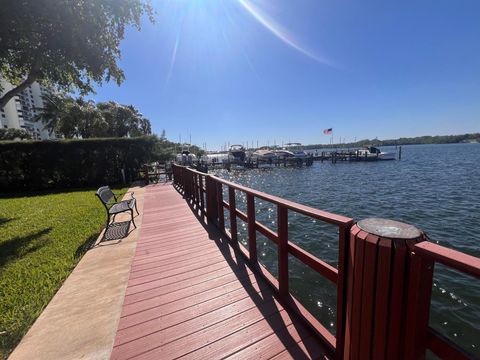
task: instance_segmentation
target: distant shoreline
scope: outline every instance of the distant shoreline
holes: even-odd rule
[[[432,144],[443,144],[466,143],[480,143],[480,133],[468,133],[470,134],[437,136],[425,136],[406,138],[391,139],[387,140],[370,139],[366,139],[355,142],[349,143],[321,144],[304,145],[304,149],[315,149],[337,147],[361,147],[369,145],[376,146],[388,146],[409,145]]]

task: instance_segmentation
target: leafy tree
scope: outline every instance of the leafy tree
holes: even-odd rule
[[[72,98],[73,97],[52,94],[43,97],[44,108],[38,110],[42,113],[36,118],[37,122],[41,120],[51,135],[54,132],[67,138],[72,138],[80,136],[79,130],[81,119],[83,116],[83,109],[80,102]]]
[[[77,88],[82,95],[93,91],[93,83],[114,80],[119,84],[124,80],[124,74],[117,63],[121,54],[119,45],[124,36],[126,27],[132,26],[140,30],[142,16],[147,15],[153,23],[153,9],[145,0],[84,0],[80,1],[68,0],[24,0],[18,1],[0,0],[0,74],[16,86],[0,97],[0,108],[5,106],[8,101],[35,81],[53,84],[68,91]]]
[[[374,145],[377,146],[390,146],[401,145],[424,144],[448,144],[453,143],[476,142],[480,142],[480,133],[468,133],[470,134],[437,136],[424,136],[408,138],[388,139],[389,140],[368,139],[360,140],[354,143],[328,145],[320,144],[308,145],[303,148],[308,149],[316,149],[336,147],[338,146],[343,147],[358,147]]]
[[[108,132],[108,124],[103,116],[102,112],[98,109],[93,101],[86,101],[82,98],[80,98],[75,101],[76,107],[74,109],[78,111],[78,115],[76,118],[78,122],[77,128],[80,136],[85,139],[90,138],[101,137]]]
[[[150,121],[144,117],[134,106],[130,105],[129,106],[118,104],[114,102],[108,102],[96,104],[92,101],[87,101],[82,98],[75,99],[69,96],[54,94],[44,96],[44,108],[40,109],[41,112],[37,119],[42,121],[50,133],[55,132],[67,138],[79,137],[86,138],[113,137],[137,137],[151,134],[151,128]]]
[[[129,136],[136,137],[151,134],[151,128],[150,121],[143,116],[133,105],[123,105],[112,102],[108,102],[104,103],[99,103],[97,106],[101,112],[108,126],[108,132],[102,136],[107,137],[122,137]]]
[[[25,130],[23,129],[19,129],[9,128],[7,129],[0,129],[0,139],[1,141],[8,140],[23,139],[31,139],[31,135]]]

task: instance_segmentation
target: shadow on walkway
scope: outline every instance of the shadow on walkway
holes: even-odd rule
[[[213,224],[209,224],[206,217],[197,205],[190,201],[186,200],[193,214],[208,233],[210,239],[215,242],[218,248],[234,273],[269,325],[277,337],[283,344],[291,356],[296,359],[308,359],[323,358],[326,352],[321,342],[307,326],[303,325],[303,321],[284,305],[259,270],[260,265],[251,263],[239,248],[238,243],[234,243]],[[300,347],[286,327],[291,325],[285,323],[279,311],[281,308],[278,307],[274,300],[277,300],[285,309],[293,320],[292,324],[298,333],[305,348]],[[248,272],[249,268],[254,274],[255,279],[261,290],[260,292],[256,291]],[[183,197],[183,192],[176,187],[175,188]],[[234,249],[234,256],[233,258],[230,249]]]

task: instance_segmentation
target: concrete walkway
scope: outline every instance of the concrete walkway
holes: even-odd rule
[[[135,218],[137,229],[130,229],[130,235],[120,241],[106,241],[99,243],[102,233],[97,241],[95,247],[88,251],[11,355],[9,360],[32,359],[41,360],[66,359],[108,359],[111,353],[120,317],[132,261],[142,223],[144,192],[144,187],[134,187],[129,190],[134,191],[140,215]],[[117,217],[117,221],[129,220],[130,215],[122,214]],[[158,186],[172,186],[159,184]],[[125,198],[130,198],[128,193]]]

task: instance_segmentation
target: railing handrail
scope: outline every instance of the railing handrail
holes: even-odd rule
[[[447,267],[475,277],[480,279],[480,259],[453,249],[448,248],[431,242],[425,241],[426,242],[417,243],[413,248],[414,253],[418,255],[426,261],[441,263]],[[469,359],[473,356],[449,339],[432,328],[428,326],[427,331],[426,347],[442,358],[461,359]]]
[[[430,242],[422,242],[414,245],[414,251],[419,255],[427,257],[436,262],[442,263],[443,265],[473,276],[480,279],[480,259],[470,255]]]

